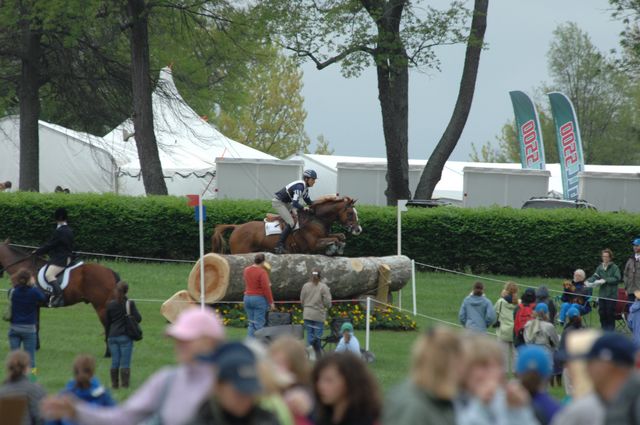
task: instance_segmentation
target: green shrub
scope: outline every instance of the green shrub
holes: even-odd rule
[[[444,207],[431,209],[411,208],[403,215],[402,252],[419,262],[456,270],[523,276],[569,276],[574,268],[583,268],[589,273],[598,264],[600,249],[610,247],[617,256],[616,261],[620,266],[631,252],[630,240],[640,233],[640,214],[568,210],[518,210],[507,208],[468,209]],[[147,257],[181,259],[195,259],[198,255],[198,227],[194,219],[193,208],[188,206],[184,197],[127,197],[112,195],[74,194],[0,193],[0,238],[10,237],[15,243],[37,246],[49,237],[53,227],[52,212],[59,206],[66,206],[76,235],[76,248],[81,251]],[[346,256],[382,256],[396,254],[396,209],[388,207],[359,206],[358,210],[363,232],[360,236],[348,236]],[[205,248],[210,249],[210,238],[215,224],[260,220],[271,207],[268,201],[205,200],[208,218],[205,224]],[[334,231],[342,231],[336,225]]]

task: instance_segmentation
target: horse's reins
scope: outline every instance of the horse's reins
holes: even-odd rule
[[[0,273],[4,273],[3,272],[8,270],[8,268],[25,261],[32,257],[33,257],[34,254],[29,254],[21,259],[13,262],[13,263],[10,264],[5,266],[0,266]]]

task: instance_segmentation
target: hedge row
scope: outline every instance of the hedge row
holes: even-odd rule
[[[456,270],[524,276],[569,276],[572,270],[579,267],[589,272],[597,266],[600,249],[610,247],[617,256],[617,263],[623,263],[631,252],[630,240],[640,233],[640,215],[633,214],[570,210],[516,210],[508,208],[474,209],[445,207],[429,209],[412,208],[403,215],[403,253],[420,262]],[[0,193],[0,239],[10,237],[13,242],[29,245],[39,245],[50,235],[53,226],[52,213],[59,206],[67,206],[76,237],[77,249],[83,251],[150,257],[193,259],[198,255],[198,228],[193,217],[193,208],[187,206],[185,197],[124,197],[112,195],[70,194]],[[348,236],[346,256],[389,256],[396,252],[396,213],[394,208],[362,206],[357,209],[364,232],[358,236]],[[207,213],[205,242],[208,250],[213,227],[220,223],[238,223],[262,218],[271,207],[267,201],[242,201],[216,200],[205,202]]]

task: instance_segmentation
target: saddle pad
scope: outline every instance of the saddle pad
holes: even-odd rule
[[[39,270],[37,280],[40,287],[44,290],[51,293],[53,289],[46,281],[45,275],[48,265],[45,265]],[[84,264],[83,262],[79,262],[75,264],[64,269],[63,274],[63,280],[61,284],[61,289],[64,290],[69,282],[70,275],[70,271]]]
[[[265,234],[266,236],[278,234],[281,234],[282,232],[279,221],[275,222],[269,222],[265,221]],[[293,230],[299,230],[299,222],[296,222],[296,224]]]
[[[276,234],[280,234],[282,232],[279,221],[276,221],[272,222],[265,222],[265,233],[267,236]]]

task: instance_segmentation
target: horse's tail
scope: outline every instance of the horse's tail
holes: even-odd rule
[[[215,226],[214,233],[212,236],[212,252],[222,254],[226,250],[227,246],[226,242],[224,238],[224,232],[230,229],[235,229],[238,225],[230,224],[223,224]]]

